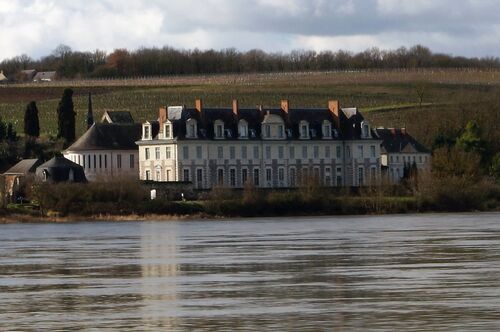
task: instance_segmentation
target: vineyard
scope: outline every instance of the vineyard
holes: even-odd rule
[[[500,71],[458,70],[402,70],[343,72],[329,72],[188,76],[148,78],[133,78],[126,80],[96,80],[62,81],[40,84],[10,85],[0,86],[0,115],[4,121],[13,123],[17,132],[22,133],[24,108],[32,99],[38,102],[41,132],[45,135],[55,135],[57,131],[56,108],[65,86],[73,88],[75,93],[73,98],[77,115],[77,137],[84,132],[87,107],[87,94],[92,92],[94,117],[99,120],[105,110],[126,110],[132,113],[137,122],[156,118],[158,107],[162,105],[193,105],[195,98],[203,98],[205,106],[231,106],[231,99],[238,99],[242,107],[269,106],[278,106],[281,99],[289,99],[292,106],[326,107],[328,99],[339,99],[343,106],[358,106],[375,125],[392,126],[406,126],[413,129],[417,136],[431,135],[421,123],[431,119],[439,120],[435,115],[450,109],[461,103],[482,102],[495,99],[500,89]]]

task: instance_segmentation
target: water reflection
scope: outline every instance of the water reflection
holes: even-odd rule
[[[500,326],[500,231],[499,214],[439,215],[348,218],[308,218],[150,223],[81,223],[58,225],[2,225],[0,236],[0,330],[59,330],[180,331],[203,330],[223,331],[246,330],[295,330],[299,331],[380,329],[385,330],[498,330]]]

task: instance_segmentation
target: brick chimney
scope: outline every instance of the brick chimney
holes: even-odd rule
[[[239,109],[238,105],[238,101],[239,100],[235,99],[232,102],[232,111],[235,118],[239,117],[238,116],[238,109]]]
[[[340,118],[339,114],[340,108],[340,104],[338,100],[329,100],[328,105],[329,110],[331,113],[337,126],[337,128],[340,128]]]
[[[281,103],[281,108],[284,112],[288,114],[289,110],[289,101],[287,100],[282,100]]]
[[[167,112],[167,107],[165,106],[163,106],[159,108],[159,114],[158,118],[159,124],[159,132],[162,133],[163,133],[163,126],[166,121],[167,121],[168,117]]]
[[[197,112],[201,113],[202,111],[202,99],[196,99],[195,102],[195,108]]]

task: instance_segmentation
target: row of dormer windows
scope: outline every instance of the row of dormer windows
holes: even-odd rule
[[[267,123],[262,123],[262,138],[267,139],[284,139],[293,137],[291,129],[285,129],[285,124]],[[224,128],[224,122],[220,120],[216,120],[214,124],[214,134],[216,139],[233,138],[232,130]],[[317,138],[318,135],[315,129],[310,129],[308,122],[304,120],[299,123],[299,138],[304,139]],[[240,120],[238,126],[239,139],[256,138],[255,130],[248,128],[248,123],[244,120]],[[197,120],[191,118],[186,121],[186,138],[198,138]],[[322,125],[322,137],[325,139],[338,138],[338,133],[334,128],[332,131],[332,125],[329,121],[325,120]],[[173,130],[172,123],[169,121],[163,125],[163,133],[161,138],[166,139],[173,139]],[[143,125],[143,139],[148,140],[152,140],[152,135],[151,124],[147,123]],[[362,138],[370,138],[370,126],[365,122],[362,123]]]

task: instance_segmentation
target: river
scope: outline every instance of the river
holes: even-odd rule
[[[357,330],[453,331],[500,330],[500,214],[442,214],[353,217],[313,217],[153,222],[98,222],[54,224],[20,224],[0,225],[0,331],[249,331],[336,331]]]

